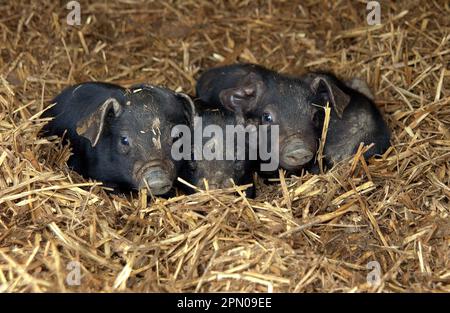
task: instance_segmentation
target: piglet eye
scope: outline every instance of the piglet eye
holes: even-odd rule
[[[273,122],[273,118],[272,114],[268,112],[264,112],[262,115],[262,121],[267,123],[271,123]]]
[[[129,146],[130,142],[129,144],[129,140],[128,137],[124,136],[123,135],[120,139],[121,144],[125,146]]]

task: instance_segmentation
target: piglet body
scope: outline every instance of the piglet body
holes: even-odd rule
[[[331,74],[323,73],[311,73],[298,77],[280,74],[258,65],[250,64],[234,64],[211,69],[202,74],[198,81],[196,89],[199,98],[222,110],[234,112],[238,118],[255,125],[279,126],[279,151],[280,167],[292,172],[296,172],[304,168],[311,169],[316,167],[315,158],[324,120],[324,108],[328,102],[332,110],[324,152],[325,163],[328,167],[352,155],[362,141],[366,146],[374,142],[374,147],[366,153],[365,157],[383,153],[389,145],[390,131],[380,112],[372,101],[370,89],[360,81],[352,80],[346,84]]]
[[[171,129],[176,124],[189,124],[191,105],[185,96],[164,88],[148,85],[135,86],[128,89],[112,84],[96,82],[88,82],[69,87],[62,91],[54,100],[55,105],[46,111],[44,117],[54,117],[43,129],[45,135],[64,136],[70,143],[73,153],[67,164],[83,176],[104,182],[107,186],[126,191],[134,189],[148,188],[153,195],[163,195],[169,193],[181,163],[172,160],[170,147],[172,142]]]
[[[326,90],[327,87],[314,85],[314,81],[321,79],[320,85],[323,81],[339,90],[348,98],[348,103],[343,111],[340,113],[335,110],[331,110],[330,119],[323,153],[326,165],[330,167],[354,154],[361,143],[368,145],[373,143],[375,145],[363,155],[367,159],[375,155],[382,154],[390,146],[390,131],[380,112],[373,101],[373,96],[368,86],[363,81],[356,79],[344,83],[331,73],[309,73],[303,77],[303,80],[317,89],[317,97],[311,101],[323,107],[327,103],[332,101]],[[316,117],[319,122],[318,127],[320,131],[323,127],[324,115],[324,111],[319,110]]]

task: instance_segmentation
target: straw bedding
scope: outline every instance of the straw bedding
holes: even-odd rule
[[[381,26],[367,26],[365,1],[198,1],[81,1],[82,25],[67,26],[65,1],[10,1],[0,2],[0,290],[4,292],[89,291],[150,291],[173,292],[193,291],[302,292],[450,292],[450,93],[449,76],[450,34],[448,1],[381,1]],[[283,171],[275,182],[265,182],[257,177],[258,197],[246,200],[239,188],[182,195],[169,199],[152,199],[144,193],[128,196],[112,195],[97,182],[85,180],[65,165],[71,150],[57,138],[39,138],[38,133],[45,121],[39,116],[55,95],[67,85],[90,80],[108,81],[127,86],[142,81],[192,93],[199,73],[209,67],[237,61],[258,63],[285,73],[296,74],[319,69],[332,71],[344,78],[359,77],[367,80],[392,130],[392,147],[381,157],[365,162],[361,157],[362,150],[353,158],[320,175],[300,173],[294,177],[285,177]],[[366,278],[374,271],[367,265],[375,260],[379,265],[379,284],[370,284]],[[80,284],[70,285],[66,280],[78,263],[81,275]]]

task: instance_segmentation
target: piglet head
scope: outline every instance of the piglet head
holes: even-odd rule
[[[188,96],[174,92],[165,88],[148,85],[140,85],[129,88],[121,99],[109,98],[93,113],[77,123],[77,134],[89,140],[91,146],[99,152],[93,170],[97,172],[97,177],[104,181],[119,181],[123,187],[136,189],[147,188],[154,195],[163,195],[170,191],[180,163],[171,158],[171,148],[172,143],[171,130],[175,125],[184,124],[189,124],[189,118],[192,114],[193,106]]]

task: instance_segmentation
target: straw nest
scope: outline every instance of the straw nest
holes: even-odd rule
[[[449,5],[447,1],[381,1],[381,26],[367,26],[365,1],[228,1],[115,1],[81,2],[82,25],[67,26],[65,1],[3,1],[0,11],[0,290],[9,292],[82,291],[148,291],[351,292],[450,291],[450,166]],[[391,148],[380,158],[364,162],[360,153],[323,175],[304,174],[287,178],[281,171],[279,180],[268,184],[258,179],[257,199],[247,199],[234,190],[206,191],[189,196],[180,195],[170,199],[150,199],[144,193],[130,198],[111,195],[96,182],[84,180],[65,165],[71,151],[56,138],[42,139],[36,135],[45,122],[39,115],[53,97],[67,85],[90,80],[109,81],[127,86],[140,82],[149,82],[192,93],[199,73],[209,67],[238,61],[258,63],[279,71],[292,74],[319,69],[330,70],[345,78],[360,77],[368,81],[393,132]],[[81,276],[80,285],[68,284],[67,277],[72,277],[78,263]],[[371,284],[369,279],[379,268],[379,284]]]

